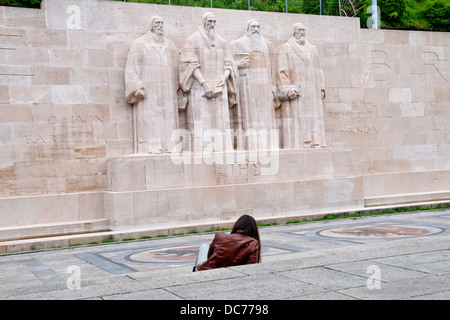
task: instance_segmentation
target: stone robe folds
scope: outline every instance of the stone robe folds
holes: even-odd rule
[[[178,52],[172,41],[165,39],[163,43],[156,42],[151,31],[134,42],[130,49],[125,69],[125,82],[127,102],[135,105],[136,136],[137,153],[157,153],[170,151],[173,146],[171,139],[172,131],[178,128],[178,104],[177,100],[178,78]],[[145,99],[137,102],[134,93],[141,88],[145,90]]]
[[[229,105],[236,105],[237,80],[235,64],[230,50],[226,40],[216,34],[213,42],[201,26],[199,30],[187,38],[180,56],[179,73],[180,86],[183,91],[187,93],[188,103],[186,110],[186,118],[189,131],[192,139],[193,147],[200,146],[204,147],[211,144],[211,134],[215,135],[215,133],[223,135],[224,139],[221,141],[223,149],[218,151],[224,151],[232,146],[231,138],[226,138],[230,133],[230,120]],[[202,86],[194,77],[194,72],[198,67],[202,75],[209,84],[213,87],[219,78],[223,76],[226,69],[230,70],[230,75],[226,80],[222,92],[209,99],[204,96],[205,92]]]
[[[268,133],[277,128],[274,101],[273,86],[275,83],[274,70],[272,70],[272,61],[274,54],[272,44],[260,36],[259,39],[259,51],[255,52],[253,48],[253,40],[247,34],[242,37],[234,41],[230,42],[230,48],[234,55],[236,61],[248,56],[250,61],[250,67],[239,69],[239,96],[238,115],[237,119],[241,121],[242,129],[248,134],[249,129],[267,129]]]
[[[293,36],[287,42],[280,47],[277,57],[277,73],[278,95],[282,101],[281,112],[283,131],[283,148],[290,149],[306,148],[319,146],[325,148],[326,144],[324,125],[323,110],[321,91],[325,89],[324,84],[324,77],[316,47],[307,41],[304,45],[299,44]],[[289,90],[293,88],[297,89],[300,94],[298,98],[291,100],[288,97]]]

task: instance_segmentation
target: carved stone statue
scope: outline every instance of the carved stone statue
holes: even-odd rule
[[[239,73],[239,104],[236,110],[238,122],[242,120],[242,128],[248,135],[251,130],[267,129],[267,133],[272,129],[276,129],[276,120],[274,104],[274,96],[273,89],[275,84],[275,80],[272,60],[274,56],[273,44],[260,35],[260,24],[258,20],[253,19],[248,21],[246,34],[240,38],[230,42],[230,47],[235,59],[238,63]],[[252,142],[251,138],[247,139],[250,145]]]
[[[178,125],[177,93],[178,83],[178,52],[173,42],[164,36],[164,22],[162,17],[154,16],[151,20],[150,30],[143,36],[133,42],[130,49],[125,69],[125,88],[127,102],[134,105],[135,136],[135,142],[138,153],[159,153],[168,152],[172,149],[171,135]]]
[[[188,37],[181,52],[179,68],[179,80],[181,89],[187,94],[188,104],[186,108],[186,117],[188,128],[193,139],[194,147],[200,145],[204,147],[212,142],[209,135],[213,130],[224,135],[230,130],[230,121],[229,104],[236,105],[237,81],[237,73],[231,51],[225,39],[218,35],[215,29],[216,19],[214,14],[207,12],[202,17],[202,24],[197,31]],[[231,142],[223,139],[223,146],[230,146]]]
[[[300,23],[293,25],[293,36],[289,38],[287,42],[280,46],[277,57],[277,74],[278,96],[282,100],[281,111],[283,130],[283,148],[288,149],[326,147],[322,99],[325,98],[324,76],[316,46],[310,44],[306,37],[305,27]]]

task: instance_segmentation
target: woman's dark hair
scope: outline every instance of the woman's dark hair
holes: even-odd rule
[[[261,260],[261,244],[259,235],[258,228],[256,221],[252,216],[246,215],[242,215],[235,223],[231,232],[231,234],[235,233],[239,230],[241,230],[242,231],[244,235],[251,237],[257,240],[258,242],[259,249],[258,254],[258,262],[262,261]]]

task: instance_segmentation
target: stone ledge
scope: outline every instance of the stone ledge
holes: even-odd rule
[[[41,250],[56,249],[62,247],[67,247],[77,245],[86,245],[92,243],[101,243],[106,240],[116,241],[120,241],[124,239],[138,239],[144,237],[170,236],[180,234],[185,234],[191,232],[204,232],[208,230],[215,230],[221,228],[232,228],[236,220],[227,220],[215,223],[199,224],[188,224],[171,227],[145,228],[131,228],[122,230],[98,232],[48,237],[44,237],[31,239],[23,239],[0,242],[0,254],[8,254],[36,250]],[[307,214],[292,216],[276,216],[257,219],[258,223],[265,224],[277,223],[278,224],[285,224],[288,220],[308,221],[323,218],[327,213],[322,213],[318,214]],[[348,211],[338,213],[341,215],[348,213]]]
[[[412,193],[404,194],[397,194],[381,196],[371,197],[365,197],[364,202],[365,207],[371,207],[388,206],[399,205],[412,204],[426,202],[435,202],[450,201],[450,191],[437,191],[435,192]]]
[[[212,155],[187,152],[183,155],[165,154],[156,155],[134,154],[108,158],[107,163],[108,190],[113,192],[154,190],[176,188],[199,187],[256,183],[279,182],[296,180],[303,181],[318,179],[331,179],[347,177],[358,175],[350,148],[337,147],[322,149],[304,149],[300,150],[286,149],[278,149],[266,151],[241,151],[217,152]]]
[[[11,241],[31,239],[42,237],[61,235],[62,236],[82,233],[97,232],[105,230],[109,230],[109,219],[91,219],[89,220],[83,220],[66,222],[26,225],[10,227],[4,227],[0,228],[0,241]]]

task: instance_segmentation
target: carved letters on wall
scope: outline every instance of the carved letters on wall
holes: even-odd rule
[[[444,64],[447,62],[441,58],[438,53],[434,52],[432,48],[429,49],[423,48],[420,56],[414,58],[422,62],[416,68],[419,70],[413,70],[412,74],[424,74],[428,71],[428,73],[438,76],[438,78],[446,82],[449,82],[448,75],[442,70],[445,70]],[[390,57],[391,55],[395,56],[396,53],[393,54],[381,49],[372,49],[371,54],[374,77],[374,81],[387,81],[391,79],[391,75],[394,73],[393,66],[393,62]],[[429,70],[425,70],[426,67]]]

